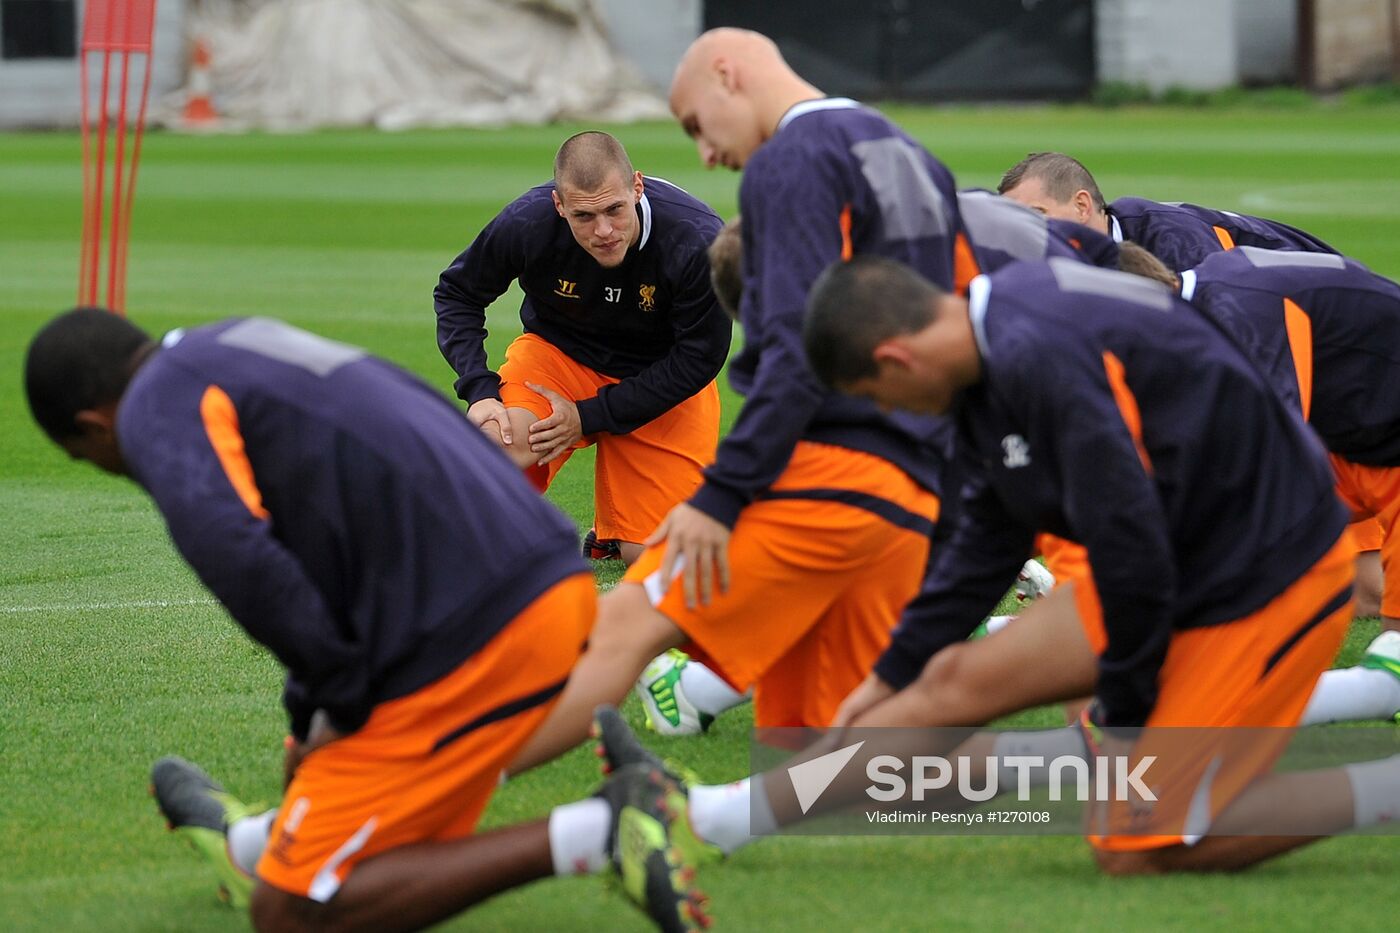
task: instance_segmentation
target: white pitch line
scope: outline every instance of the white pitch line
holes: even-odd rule
[[[157,609],[215,605],[217,601],[207,598],[202,599],[117,601],[79,604],[59,604],[0,607],[0,614],[16,614],[46,612],[79,612],[153,608]]]

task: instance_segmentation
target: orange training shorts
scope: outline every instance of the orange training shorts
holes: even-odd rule
[[[1376,518],[1367,518],[1354,521],[1349,526],[1355,547],[1358,552],[1379,551],[1383,548],[1384,530]]]
[[[743,509],[729,541],[730,588],[706,606],[686,609],[680,580],[662,581],[659,574],[664,545],[648,549],[628,571],[623,582],[645,585],[652,604],[678,626],[736,687],[755,686],[755,724],[761,727],[828,726],[841,702],[864,679],[885,647],[903,607],[917,594],[924,575],[931,531],[939,512],[938,498],[888,461],[861,451],[804,441],[798,443],[788,466],[767,493]]]
[[[712,381],[698,393],[629,434],[584,436],[574,449],[596,443],[595,482],[595,529],[598,539],[640,542],[650,535],[673,506],[689,497],[701,483],[701,470],[713,461],[719,437],[720,400],[716,384]],[[601,387],[621,381],[583,366],[540,337],[526,333],[512,342],[500,371],[502,403],[508,408],[528,409],[538,419],[552,414],[552,407],[544,397],[527,388],[526,382],[542,385],[573,401],[595,397]],[[568,452],[546,465],[526,471],[535,486],[543,492],[573,451]],[[517,438],[514,443],[529,443],[527,438]]]
[[[1055,578],[1056,584],[1061,584],[1089,573],[1087,550],[1077,543],[1046,533],[1040,533],[1036,539],[1036,550],[1043,556],[1045,564]]]
[[[1158,678],[1159,694],[1143,737],[1132,750],[1133,758],[1155,754],[1163,767],[1148,782],[1158,796],[1144,834],[1127,805],[1109,807],[1108,827],[1138,824],[1134,835],[1090,835],[1091,844],[1111,851],[1139,850],[1193,842],[1208,830],[1211,822],[1251,784],[1270,771],[1288,744],[1322,673],[1331,666],[1350,623],[1354,547],[1345,532],[1327,554],[1276,598],[1252,614],[1224,624],[1174,631]]]
[[[1370,522],[1359,522],[1351,527],[1364,529],[1369,523],[1378,526],[1380,533],[1379,547],[1384,581],[1381,611],[1383,616],[1400,619],[1400,532],[1396,525],[1400,520],[1400,467],[1382,467],[1357,464],[1332,454],[1330,458],[1336,478],[1338,495],[1357,519],[1370,518]],[[1367,550],[1365,539],[1358,541],[1357,550]]]
[[[579,574],[562,580],[530,604],[482,648],[451,673],[413,693],[376,706],[362,729],[314,750],[305,757],[290,783],[255,874],[263,881],[281,890],[322,902],[329,900],[359,861],[412,843],[453,840],[470,835],[499,781],[500,774],[547,715],[582,650],[597,611],[593,575]]]

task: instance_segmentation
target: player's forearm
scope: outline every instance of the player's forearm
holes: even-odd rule
[[[1140,574],[1118,575],[1112,566],[1094,565],[1094,553],[1091,549],[1090,560],[1095,567],[1095,577],[1107,643],[1101,658],[1097,694],[1100,700],[1103,724],[1111,726],[1135,726],[1144,724],[1155,703],[1158,677],[1172,634],[1171,603],[1176,592],[1170,559],[1130,557],[1131,566],[1159,567],[1163,569],[1160,580],[1143,579]]]
[[[202,506],[165,510],[176,547],[203,582],[250,637],[271,651],[303,687],[306,705],[326,709],[339,729],[356,729],[369,711],[367,663],[362,646],[346,640],[322,595],[294,555],[272,535],[269,523],[250,514],[230,491],[228,500],[208,497]]]
[[[689,352],[675,352],[637,374],[623,379],[617,384],[604,387],[594,398],[579,400],[577,404],[584,435],[600,433],[626,434],[639,428],[683,403],[704,389],[712,382],[720,367],[705,360],[697,360]]]
[[[960,551],[955,535],[952,540],[935,545],[938,549],[931,557],[929,572],[920,594],[905,607],[890,644],[875,666],[875,672],[895,689],[902,689],[914,680],[933,656],[950,645],[967,639],[1012,586],[1023,559],[1022,552],[1013,547],[1003,551],[1001,559],[983,551],[979,556],[965,544]]]
[[[810,398],[790,391],[781,393],[751,395],[746,401],[738,420],[718,449],[715,462],[705,469],[703,484],[690,500],[690,504],[730,528],[737,520],[739,511],[776,481],[790,461],[797,443],[820,404],[820,398]]]
[[[499,395],[500,382],[495,372],[489,369],[485,345],[486,334],[484,308],[444,298],[440,289],[435,294],[435,309],[437,317],[437,342],[442,355],[459,377],[454,381],[454,389],[458,397],[469,403]]]

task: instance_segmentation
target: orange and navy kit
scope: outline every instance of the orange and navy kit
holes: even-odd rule
[[[871,403],[824,390],[806,365],[800,337],[807,292],[826,266],[856,254],[881,255],[903,261],[945,289],[961,289],[978,273],[1017,260],[1058,256],[1085,262],[1116,261],[1116,243],[1077,225],[1056,224],[991,192],[957,191],[951,174],[935,157],[877,112],[844,97],[800,102],[785,114],[775,134],[748,160],[741,185],[744,350],[731,363],[730,380],[746,403],[690,504],[733,530],[729,545],[732,586],[706,607],[686,608],[679,584],[658,578],[661,548],[643,554],[626,579],[647,585],[652,602],[685,632],[699,652],[735,685],[755,685],[755,721],[761,726],[827,726],[845,696],[868,674],[904,604],[917,592],[927,564],[951,426],[943,419],[881,414]]]
[[[828,392],[808,369],[800,339],[807,292],[826,266],[858,252],[900,258],[945,287],[954,286],[955,242],[961,231],[954,178],[942,164],[880,114],[843,97],[802,102],[787,111],[773,136],[748,159],[740,186],[744,287],[740,313],[746,344],[730,364],[730,381],[746,402],[689,504],[730,528],[731,590],[695,610],[685,607],[679,582],[657,579],[662,545],[644,554],[626,575],[630,583],[646,584],[652,601],[734,685],[755,685],[755,721],[762,726],[828,725],[843,698],[863,679],[886,643],[900,606],[916,593],[927,562],[930,534],[938,516],[937,492],[948,425],[929,419],[882,415],[873,404]]]
[[[518,471],[449,401],[403,370],[351,348],[267,319],[249,318],[173,333],[131,382],[116,416],[122,451],[134,479],[153,496],[178,550],[236,621],[288,669],[284,698],[295,737],[305,740],[316,710],[344,737],[310,752],[291,784],[257,874],[279,888],[325,901],[356,862],[408,841],[468,835],[499,774],[547,712],[563,686],[591,627],[596,598],[570,522],[531,490]]]
[[[1251,246],[1267,249],[1336,254],[1336,250],[1313,235],[1278,221],[1185,203],[1167,203],[1125,196],[1112,202],[1106,208],[1112,237],[1119,241],[1128,240],[1148,249],[1174,271],[1180,272],[1200,264],[1211,254],[1241,246]]]
[[[1332,456],[1341,498],[1357,518],[1376,517],[1382,529],[1381,560],[1388,577],[1400,570],[1400,413],[1400,355],[1386,348],[1400,347],[1400,285],[1338,255],[1241,248],[1215,255],[1182,275],[1182,295],[1233,338],[1315,430]],[[1386,585],[1382,613],[1400,618],[1400,584]]]
[[[907,609],[875,671],[896,689],[912,681],[935,652],[966,637],[1011,586],[1040,529],[1086,547],[1093,575],[1073,582],[1081,612],[1103,621],[1095,692],[1105,726],[1295,727],[1318,677],[1332,662],[1351,616],[1351,570],[1345,511],[1333,493],[1331,469],[1319,441],[1236,344],[1163,285],[1059,258],[1045,263],[1018,263],[971,283],[968,308],[982,365],[982,379],[954,402],[961,490],[923,592]],[[1210,814],[1218,813],[1240,789],[1271,766],[1278,746],[1264,753],[1230,757],[1211,775]],[[1109,848],[1180,843],[1183,834],[1129,838],[1119,833],[1094,840]],[[1189,781],[1168,789],[1189,799],[1198,787]]]
[[[1337,255],[1330,245],[1309,233],[1278,221],[1185,203],[1160,202],[1134,197],[1119,198],[1106,207],[1111,242],[1131,241],[1149,250],[1175,272],[1188,271],[1212,257],[1240,246],[1272,250]],[[1046,535],[1038,548],[1059,582],[1082,576],[1087,565],[1082,550]],[[1351,525],[1352,538],[1359,551],[1375,551],[1381,548],[1383,533],[1377,521],[1363,518]],[[1090,244],[1085,258],[1096,265],[1116,268],[1117,254],[1104,252],[1093,239],[1070,233]]]
[[[492,397],[543,419],[553,412],[548,400],[527,387],[526,382],[545,386],[577,404],[584,444],[600,441],[595,500],[599,540],[643,541],[669,509],[699,486],[699,470],[712,460],[719,435],[720,404],[715,379],[728,356],[732,324],[712,293],[707,250],[723,223],[707,205],[664,180],[647,177],[637,208],[638,240],[618,267],[604,268],[575,241],[568,223],[554,208],[552,183],[534,187],[505,207],[441,275],[434,293],[439,348],[458,375],[454,391],[468,404]],[[516,281],[525,295],[519,311],[525,335],[511,344],[499,372],[490,370],[485,347],[486,309]],[[543,491],[567,457],[530,470],[530,479]]]
[[[1227,629],[1275,601],[1334,551],[1347,517],[1333,494],[1330,467],[1318,441],[1237,347],[1163,286],[1142,279],[1057,258],[1045,264],[1016,264],[972,284],[969,307],[983,367],[983,381],[962,393],[955,406],[961,489],[958,506],[924,592],[910,606],[877,670],[893,686],[908,684],[938,649],[964,638],[1007,591],[1041,528],[1087,546],[1106,636],[1096,691],[1107,725],[1141,725],[1164,713],[1159,700],[1166,657],[1184,633],[1217,626]],[[1238,676],[1260,677],[1272,651],[1313,630],[1312,610],[1346,608],[1351,589],[1344,573],[1335,587],[1320,587],[1307,618],[1268,617],[1275,631],[1259,640],[1259,667]],[[1211,684],[1201,683],[1200,709],[1210,708]],[[1332,658],[1320,652],[1319,673]]]
[[[958,292],[965,292],[967,284],[976,274],[991,273],[1014,261],[1042,261],[1057,257],[1071,258],[1107,268],[1117,268],[1119,255],[1118,241],[1091,228],[1067,221],[1049,218],[999,194],[981,189],[964,189],[957,192],[958,209],[964,236],[958,240],[955,247],[961,262],[957,274]]]

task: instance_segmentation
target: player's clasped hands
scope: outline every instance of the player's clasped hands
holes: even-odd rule
[[[677,571],[682,575],[685,603],[688,608],[709,604],[714,593],[714,582],[718,579],[718,592],[723,593],[728,590],[730,579],[728,556],[729,528],[686,502],[675,506],[645,543],[648,547],[667,542],[660,570],[663,580],[673,580]]]
[[[539,465],[547,464],[572,448],[583,436],[580,416],[575,403],[547,387],[527,382],[527,387],[549,401],[552,407],[551,415],[532,424],[529,430],[529,438],[532,452],[540,455]]]

